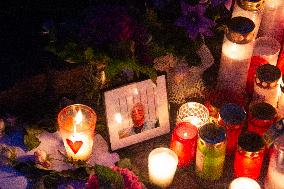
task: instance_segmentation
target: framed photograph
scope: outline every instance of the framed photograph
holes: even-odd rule
[[[156,85],[151,79],[130,84],[122,87],[105,92],[105,99],[107,123],[109,132],[111,146],[111,150],[115,150],[155,137],[168,133],[170,131],[169,116],[167,96],[165,75],[157,77]]]

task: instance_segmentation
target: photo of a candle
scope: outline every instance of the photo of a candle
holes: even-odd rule
[[[177,124],[173,132],[171,142],[170,148],[177,154],[179,161],[178,160],[178,165],[179,167],[183,167],[189,165],[191,161],[195,158],[196,146],[198,134],[198,129],[193,125],[189,123],[185,122],[179,122],[181,123]]]
[[[257,133],[258,134],[261,136],[263,136],[266,131],[276,122],[277,117],[277,113],[275,108],[271,105],[265,102],[261,102],[259,103],[258,103],[251,105],[249,109],[248,120],[248,131]]]
[[[178,109],[177,116],[176,124],[180,123],[181,122],[186,122],[190,123],[198,128],[206,124],[209,120],[209,111],[204,105],[197,102],[189,102],[184,104]]]
[[[80,104],[75,104],[68,106],[61,110],[58,116],[58,121],[60,132],[66,151],[68,157],[77,160],[87,160],[90,156],[92,152],[93,146],[94,134],[96,123],[96,114],[90,107]]]
[[[255,79],[254,85],[253,100],[254,103],[259,102],[265,102],[270,104],[274,107],[276,108],[281,91],[280,87],[281,79],[281,73],[280,69],[273,65],[269,64],[264,64],[257,69]]]
[[[235,3],[232,15],[232,18],[240,16],[245,17],[252,20],[254,22],[255,26],[253,33],[255,38],[257,34],[259,29],[262,17],[264,6],[264,0],[236,0]]]
[[[260,185],[253,179],[246,177],[241,177],[234,179],[230,184],[229,189],[261,189]]]
[[[238,149],[236,152],[234,162],[234,175],[236,178],[239,177],[248,177],[254,179],[258,179],[260,175],[260,173],[262,166],[264,155],[265,146],[262,137],[255,133],[251,132],[248,132],[241,134],[238,141]]]
[[[222,49],[219,72],[217,81],[217,85],[216,89],[220,94],[223,101],[232,102],[232,101],[239,104],[243,104],[245,91],[248,72],[253,51],[253,35],[254,23],[250,19],[243,17],[233,17],[229,22],[227,26],[228,30],[224,38]]]
[[[284,177],[284,137],[282,134],[282,136],[276,139],[270,158],[269,166],[267,174],[265,181],[265,189],[284,189],[284,181],[283,183]]]
[[[225,159],[226,141],[226,132],[224,128],[212,123],[209,123],[199,128],[199,137],[197,142],[196,161],[196,171],[197,175],[202,179],[208,180],[212,181],[217,180],[222,176],[223,172],[223,167]]]
[[[223,105],[220,110],[220,114],[219,116],[218,123],[226,129],[227,140],[226,153],[229,155],[234,154],[232,153],[236,150],[238,139],[238,138],[244,125],[246,117],[246,113],[243,107],[233,103],[230,103]]]
[[[148,158],[148,164],[149,178],[152,183],[160,187],[164,188],[168,187],[172,183],[176,170],[178,162],[178,158],[174,151],[171,150],[167,148],[157,148],[153,150],[152,150]]]

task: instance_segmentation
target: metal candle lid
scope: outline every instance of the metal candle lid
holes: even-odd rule
[[[255,81],[258,86],[262,88],[272,88],[276,87],[278,82],[281,77],[281,72],[279,68],[273,65],[269,64],[265,64],[261,66],[256,70],[256,76]]]
[[[223,142],[226,138],[226,132],[224,127],[220,127],[213,123],[209,123],[207,124],[206,124],[199,129],[199,134],[200,138],[206,142],[207,143],[211,144],[215,144]]]
[[[226,104],[221,107],[220,114],[221,119],[226,123],[231,124],[240,124],[244,121],[246,117],[246,113],[244,109],[240,106],[236,104],[232,103],[227,103],[229,104]]]
[[[261,102],[261,103],[254,104],[250,109],[252,116],[260,120],[273,120],[275,118],[276,114],[276,109],[271,105],[265,102]]]
[[[265,145],[264,146],[264,141],[261,136],[256,133],[252,132],[245,132],[240,135],[238,141],[238,146],[243,150],[247,152],[258,152],[263,149],[264,149]]]
[[[245,44],[248,43],[254,39],[254,32],[255,25],[253,21],[248,18],[239,16],[237,17],[235,17],[231,18],[227,25],[227,30],[226,37],[231,41],[235,43],[241,44]]]
[[[243,9],[249,11],[256,11],[260,10],[264,8],[264,0],[237,0],[237,4]]]

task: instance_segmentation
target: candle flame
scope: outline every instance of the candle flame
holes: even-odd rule
[[[120,113],[116,113],[115,115],[115,119],[117,123],[121,124],[122,122],[122,117]]]
[[[188,135],[188,133],[186,131],[184,134],[184,137],[187,137]]]
[[[81,110],[79,110],[76,115],[75,118],[75,124],[77,125],[81,124],[83,117]]]

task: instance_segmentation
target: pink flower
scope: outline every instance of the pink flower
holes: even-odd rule
[[[99,187],[99,183],[98,179],[96,175],[91,175],[88,180],[86,184],[86,189],[98,189]]]

